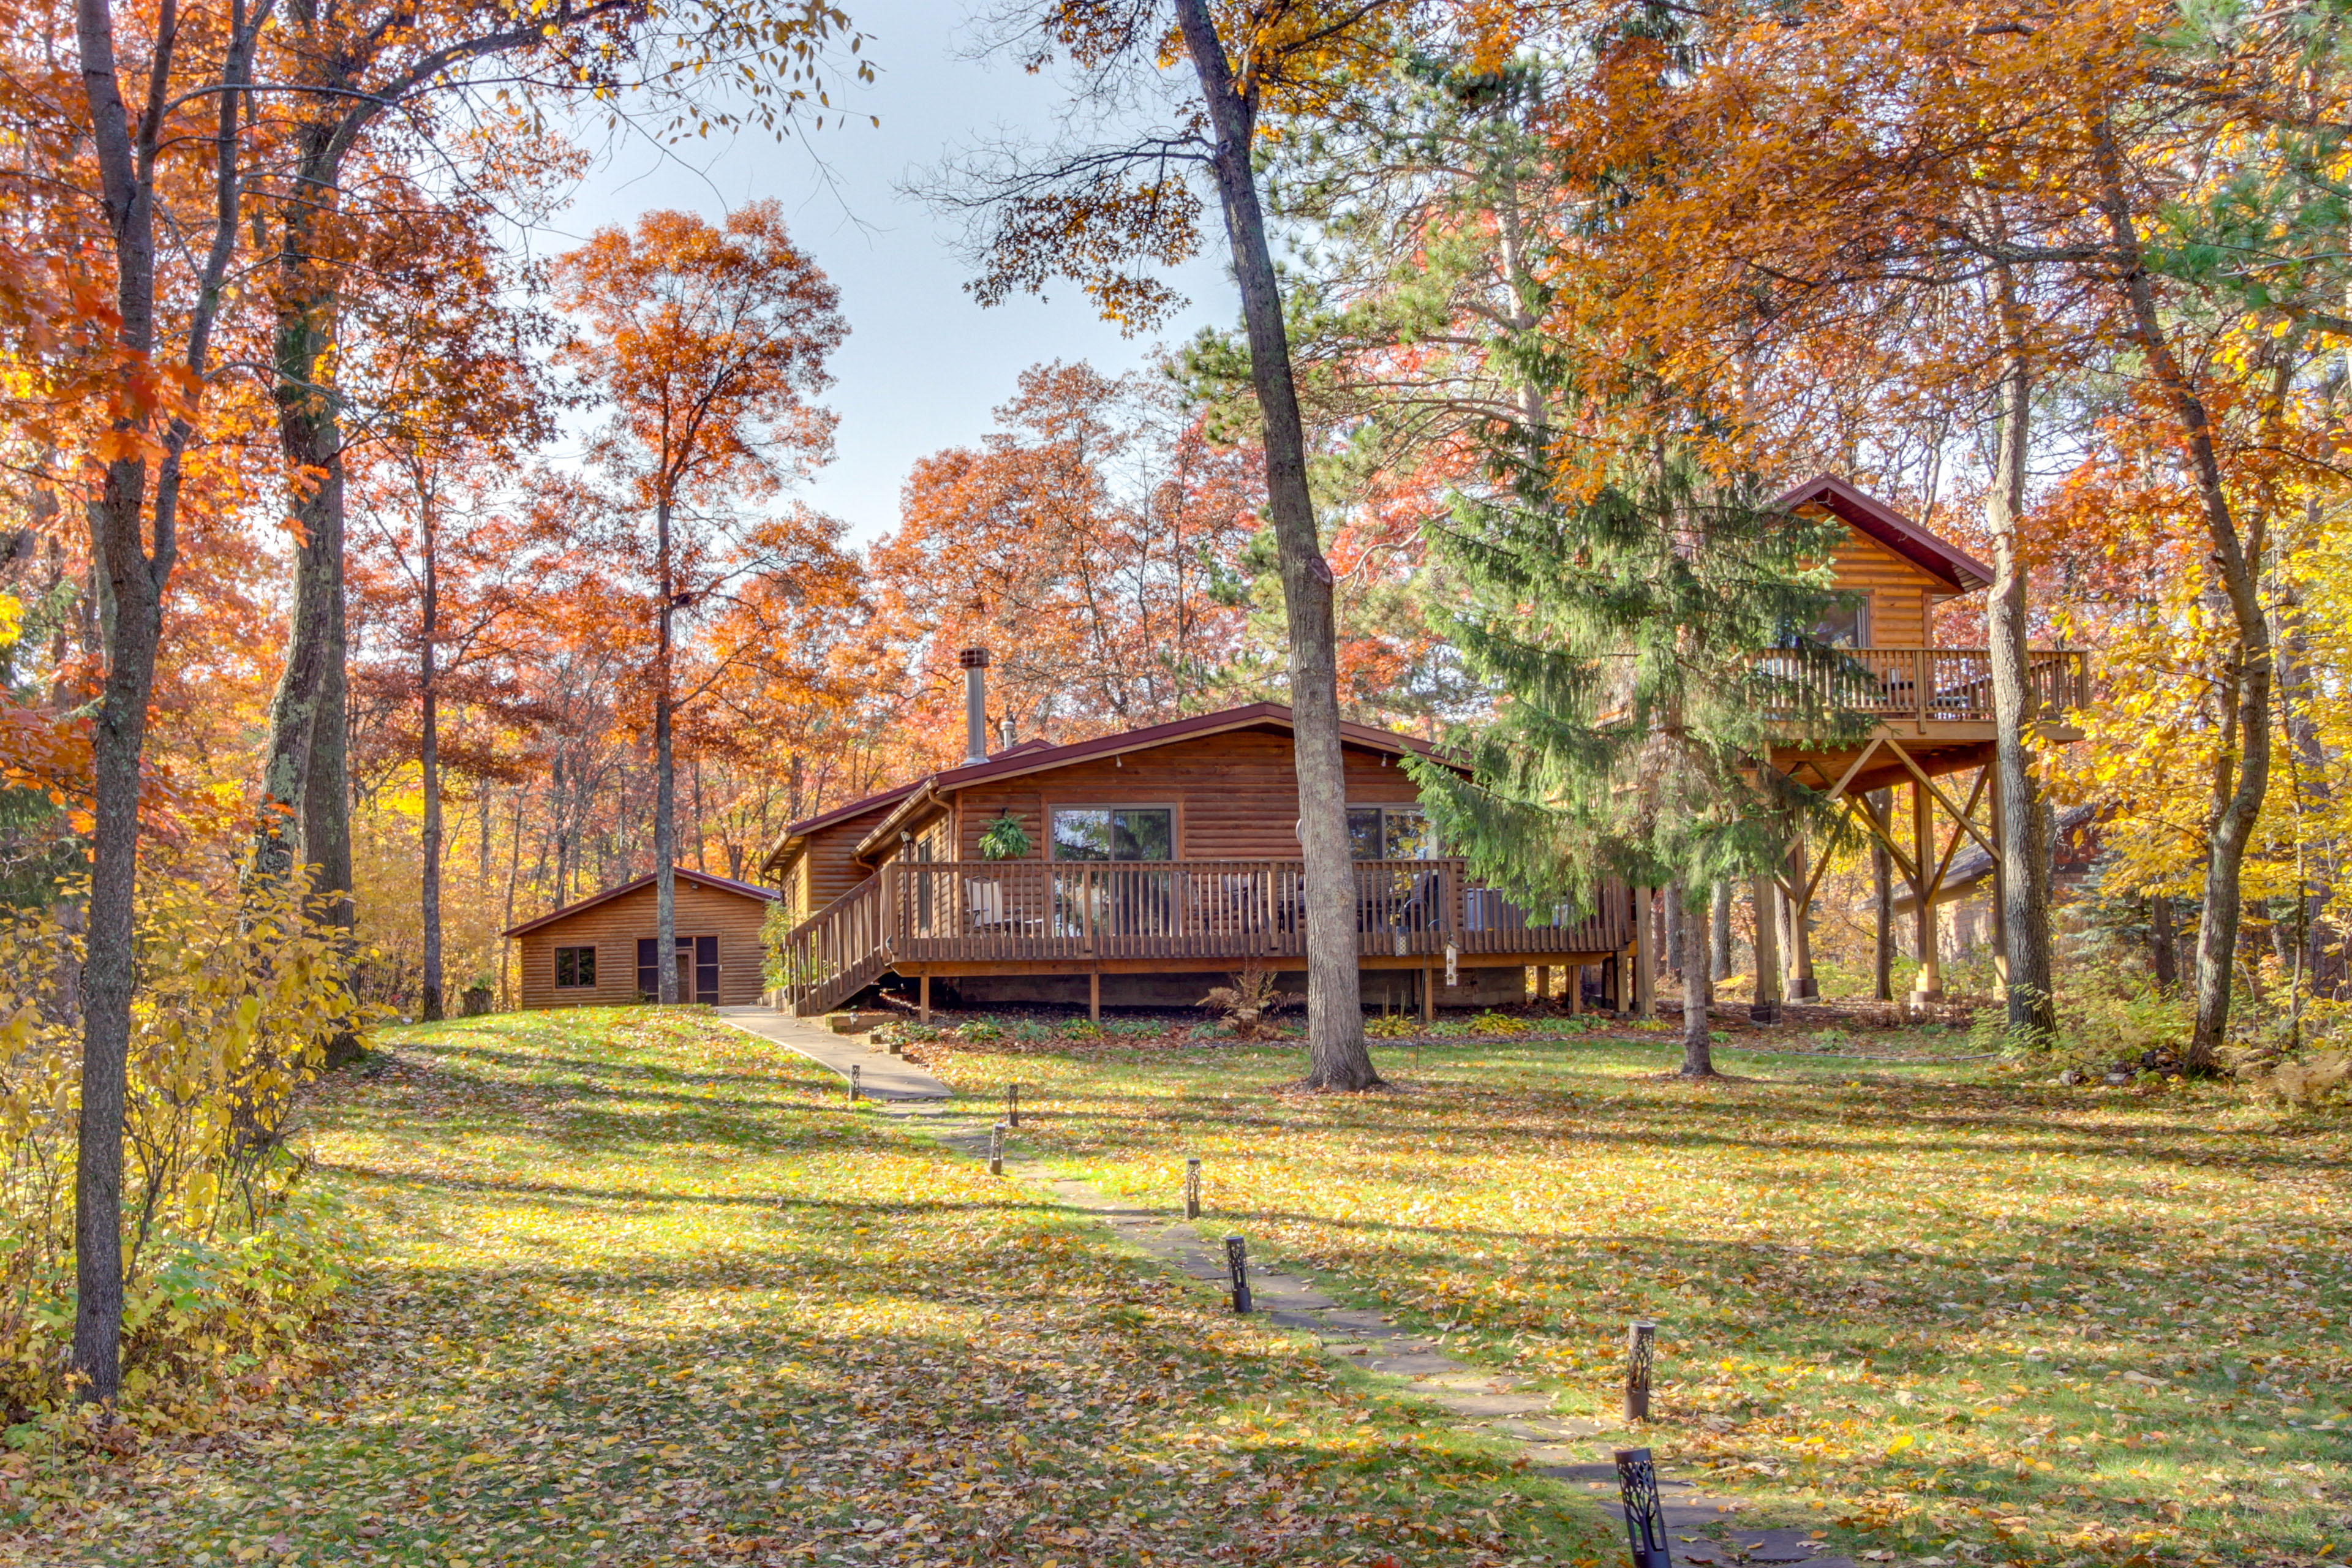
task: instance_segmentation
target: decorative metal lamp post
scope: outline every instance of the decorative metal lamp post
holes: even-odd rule
[[[989,1173],[1001,1176],[1003,1173],[1003,1152],[1006,1131],[1006,1124],[1000,1122],[992,1126],[990,1139],[988,1163]]]
[[[1613,1454],[1631,1548],[1633,1568],[1673,1568],[1651,1449],[1616,1449]]]
[[[1017,1129],[1020,1125],[1019,1084],[1015,1081],[1007,1084],[1007,1106],[1006,1125]]]
[[[1627,1421],[1647,1421],[1650,1414],[1650,1398],[1656,1325],[1652,1322],[1638,1321],[1629,1324],[1627,1334],[1627,1354],[1623,1411]]]
[[[849,1077],[848,1101],[853,1104],[857,1103],[862,1096],[862,1065],[853,1063]]]
[[[1253,1300],[1248,1277],[1245,1239],[1239,1236],[1230,1236],[1224,1238],[1224,1247],[1231,1282],[1233,1310],[1236,1315],[1247,1315],[1253,1310]]]
[[[1189,1157],[1186,1162],[1184,1183],[1184,1207],[1186,1220],[1197,1220],[1201,1212],[1201,1184],[1202,1162],[1199,1157]]]

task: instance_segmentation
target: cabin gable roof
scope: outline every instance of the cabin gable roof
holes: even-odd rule
[[[654,884],[657,874],[649,872],[628,881],[603,890],[548,913],[507,929],[502,934],[509,939],[530,933]],[[673,868],[677,879],[717,890],[772,902],[781,899],[777,890],[683,867]]]
[[[1809,504],[1817,505],[1934,580],[1944,597],[1989,588],[1992,580],[1991,570],[1962,551],[1835,476],[1824,473],[1774,500],[1772,507],[1788,512]]]

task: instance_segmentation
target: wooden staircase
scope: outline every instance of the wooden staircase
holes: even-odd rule
[[[891,954],[887,919],[887,904],[881,877],[869,878],[801,922],[783,941],[782,953],[786,1008],[797,1017],[829,1013],[880,977],[890,967]]]

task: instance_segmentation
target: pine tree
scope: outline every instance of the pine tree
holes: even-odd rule
[[[1479,876],[1533,910],[1589,910],[1607,879],[1671,887],[1686,901],[1685,931],[1701,931],[1710,888],[1774,871],[1796,825],[1826,815],[1825,802],[1769,766],[1772,742],[1800,736],[1827,746],[1857,743],[1870,723],[1836,700],[1852,668],[1842,653],[1807,635],[1841,601],[1827,567],[1839,527],[1773,510],[1754,479],[1717,480],[1675,452],[1621,467],[1586,498],[1555,500],[1544,455],[1519,444],[1500,453],[1511,481],[1491,496],[1462,500],[1450,524],[1431,530],[1431,548],[1455,592],[1438,612],[1444,631],[1496,697],[1491,720],[1455,737],[1472,778],[1424,763],[1412,770],[1444,840]],[[1711,1076],[1706,1018],[1710,965],[1684,960],[1685,1076]]]

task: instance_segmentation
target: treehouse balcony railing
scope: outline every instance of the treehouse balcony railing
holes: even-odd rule
[[[1833,665],[1767,650],[1750,656],[1750,661],[1806,689],[1826,706],[1925,726],[1941,722],[1990,722],[1995,720],[1990,651],[1982,648],[1870,647],[1837,649],[1842,658]],[[2029,721],[2054,721],[2091,700],[2087,655],[2080,650],[2031,649],[2026,657],[2027,706]]]
[[[1173,959],[1304,959],[1307,881],[1302,862],[1292,860],[1198,860],[1160,862],[1075,863],[1035,861],[894,863],[880,873],[893,963],[1039,962]],[[1469,879],[1460,858],[1358,861],[1352,870],[1359,953],[1366,959],[1426,958],[1439,963],[1449,947],[1462,954],[1614,952],[1633,941],[1632,900],[1622,888],[1604,890],[1599,910],[1587,914],[1561,907],[1547,921]]]

